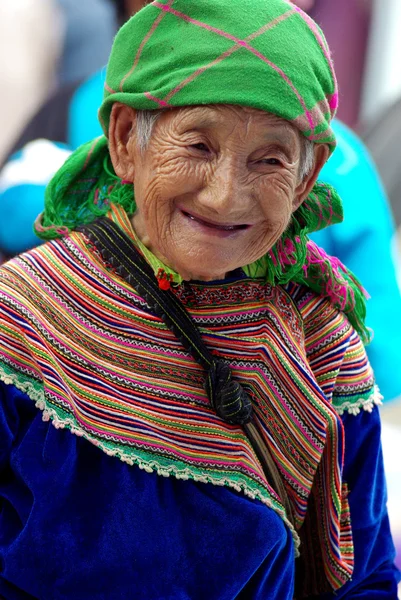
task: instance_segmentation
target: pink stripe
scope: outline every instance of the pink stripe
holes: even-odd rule
[[[311,134],[311,135],[307,137],[312,141],[318,141],[323,140],[327,137],[328,137],[330,129],[329,128],[325,130],[325,131],[318,134]]]
[[[280,75],[291,88],[301,105],[308,120],[311,129],[314,129],[315,125],[311,114],[308,110],[304,101],[302,97],[292,82],[286,74],[276,65],[270,61],[260,53],[258,51],[247,45],[247,49],[248,49],[272,68]]]
[[[328,135],[329,129],[326,130],[326,131],[320,134],[312,135],[308,136],[308,140],[309,139],[312,141],[318,142],[325,139]],[[333,140],[329,141],[323,142],[329,145],[336,145],[336,142]]]
[[[179,18],[183,19],[185,21],[193,24],[208,30],[233,41],[240,44],[246,44],[238,38],[219,29],[213,27],[207,24],[192,18],[185,14],[172,8],[167,4],[163,4],[157,1],[153,2],[153,4],[162,10],[169,13],[173,14]]]
[[[236,45],[225,52],[216,59],[204,67],[200,68],[191,75],[184,80],[169,93],[165,98],[166,101],[170,101],[172,97],[182,89],[188,84],[195,79],[204,72],[217,64],[232,54],[237,50],[242,47],[238,45]]]
[[[314,439],[313,435],[304,432],[305,437],[313,448],[316,450],[316,454],[321,454],[321,448],[317,444]],[[266,383],[269,388],[274,398],[280,397],[280,393],[275,387],[272,382],[266,379]],[[282,407],[289,417],[292,419],[294,418],[294,414],[286,403]],[[255,367],[255,370],[260,378],[264,380],[264,375],[263,370],[259,367]],[[247,368],[236,365],[235,370],[240,372],[243,371],[247,372]],[[327,434],[320,434],[320,438],[318,441],[323,445]],[[315,464],[310,466],[315,470],[317,467],[318,461],[311,456]],[[324,419],[320,419],[319,428],[321,424],[324,428],[325,423]],[[310,473],[306,473],[304,477],[307,481],[310,477]],[[279,423],[285,423],[282,418]],[[304,474],[306,469],[303,469]],[[300,426],[299,422],[297,426]]]
[[[334,83],[335,90],[330,100],[330,106],[334,112],[338,105],[338,89],[337,82],[332,60],[330,54],[318,29],[314,21],[303,11],[298,7],[294,8],[312,31],[315,37],[319,44],[329,66]]]
[[[309,122],[311,129],[314,129],[314,123],[311,114],[310,114],[302,97],[289,78],[279,67],[270,61],[263,55],[251,46],[244,40],[238,38],[219,29],[213,27],[207,24],[191,18],[191,17],[173,9],[169,6],[156,1],[153,4],[162,10],[171,13],[185,21],[215,33],[232,41],[248,50],[268,65],[279,74],[290,87],[300,103]]]
[[[100,139],[101,138],[96,138],[93,143],[90,149],[86,159],[82,170],[85,170],[89,162],[93,152],[96,146]]]
[[[334,111],[338,108],[339,98],[339,93],[337,92],[335,92],[332,96],[328,98],[329,104],[332,111]]]
[[[112,94],[116,93],[116,91],[110,87],[107,83],[106,81],[104,85],[105,90]]]
[[[330,112],[330,108],[326,97],[324,100],[320,101],[309,111],[316,125],[316,126],[325,122],[325,113]],[[295,118],[293,122],[296,126],[299,129],[304,133],[310,130],[310,124],[304,113]],[[312,134],[308,135],[308,138],[314,141],[324,140],[327,137],[332,137],[331,127],[327,125],[325,130],[317,134]],[[328,141],[329,144],[335,144],[335,141],[330,142]]]
[[[171,98],[188,84],[194,80],[198,76],[210,68],[216,65],[244,46],[237,44],[222,54],[216,59],[205,66],[200,68],[182,82],[167,95],[165,100],[169,102]],[[261,35],[267,31],[273,28],[281,22],[288,18],[291,15],[296,13],[295,9],[292,9],[265,25],[256,32],[247,37],[246,40],[250,41]]]
[[[144,92],[144,95],[149,99],[156,103],[162,108],[169,107],[170,105],[165,101],[155,97],[149,92]]]
[[[292,9],[281,15],[277,17],[262,27],[256,32],[244,38],[248,41],[252,40],[266,32],[272,29],[292,15],[296,13],[295,8]]]
[[[130,70],[124,77],[121,81],[120,86],[120,91],[123,92],[123,86],[128,77],[130,77],[134,71],[138,63],[142,53],[144,47],[162,20],[164,16],[163,14],[159,14],[148,33],[143,40],[138,50],[135,58],[134,63]],[[168,6],[172,4],[174,0],[170,0],[166,6]]]

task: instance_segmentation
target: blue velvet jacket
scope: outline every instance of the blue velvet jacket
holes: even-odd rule
[[[0,597],[6,600],[132,600],[293,600],[295,561],[291,534],[278,515],[264,505],[229,489],[150,474],[107,455],[83,439],[42,420],[42,414],[28,397],[13,386],[0,383]],[[339,598],[382,600],[396,600],[398,573],[393,564],[394,554],[386,508],[386,491],[380,442],[380,423],[376,407],[371,415],[363,411],[357,416],[344,415],[346,446],[344,477],[350,488],[349,496],[356,556],[354,578],[337,593],[321,596],[321,600]]]

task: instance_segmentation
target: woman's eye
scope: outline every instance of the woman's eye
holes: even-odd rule
[[[281,164],[281,162],[279,159],[275,158],[265,158],[267,159],[263,159],[256,162],[259,162],[257,163],[269,165],[276,166]]]
[[[209,151],[209,150],[208,146],[204,143],[197,143],[195,144],[191,144],[190,148],[195,149],[201,151]]]

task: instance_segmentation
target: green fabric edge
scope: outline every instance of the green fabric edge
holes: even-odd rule
[[[349,414],[357,416],[362,410],[371,413],[375,407],[383,404],[383,397],[377,385],[374,385],[374,387],[364,393],[359,394],[353,398],[351,396],[333,394],[333,406],[340,416],[347,412]]]
[[[43,384],[17,371],[2,361],[0,363],[0,381],[7,385],[13,385],[21,391],[27,394],[32,401],[39,402],[44,396]]]

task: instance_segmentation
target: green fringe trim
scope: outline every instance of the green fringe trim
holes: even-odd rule
[[[355,398],[350,399],[350,397],[333,395],[333,406],[339,415],[346,413],[357,416],[362,410],[371,413],[375,406],[383,405],[383,397],[377,385],[375,385],[373,389]]]
[[[44,392],[42,383],[28,376],[16,371],[4,363],[0,363],[0,381],[7,385],[12,385],[29,396],[30,399],[36,402],[42,400]]]

